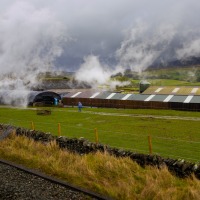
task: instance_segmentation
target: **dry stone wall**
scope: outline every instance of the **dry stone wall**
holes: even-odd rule
[[[21,136],[25,136],[34,140],[39,141],[43,143],[54,141],[58,144],[60,148],[67,150],[71,152],[80,154],[81,155],[90,153],[94,153],[98,151],[102,152],[106,152],[113,156],[120,157],[128,157],[132,160],[136,162],[143,167],[148,166],[146,165],[154,166],[160,169],[166,165],[170,172],[175,175],[182,178],[188,177],[194,174],[200,180],[200,165],[195,163],[188,162],[182,159],[164,158],[158,155],[150,155],[142,154],[121,149],[111,147],[107,145],[102,144],[98,144],[90,142],[84,138],[73,138],[61,137],[53,136],[52,134],[43,132],[41,131],[31,130],[19,127],[15,127],[10,125],[0,124],[0,133],[6,133],[6,137],[8,134],[8,130],[14,132],[10,130],[15,130],[16,135]]]

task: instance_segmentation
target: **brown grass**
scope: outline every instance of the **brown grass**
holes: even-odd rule
[[[128,199],[132,200],[137,199],[146,200],[150,199],[169,200],[200,199],[200,181],[193,177],[193,179],[180,179],[171,175],[165,167],[161,170],[150,167],[142,168],[128,158],[116,158],[107,154],[98,153],[81,156],[59,149],[55,142],[45,145],[38,142],[37,143],[24,137],[18,137],[12,134],[12,136],[0,142],[0,157],[31,168],[37,169],[45,173],[69,182],[76,185],[111,197],[115,199]]]

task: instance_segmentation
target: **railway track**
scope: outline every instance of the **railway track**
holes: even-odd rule
[[[24,166],[18,165],[14,163],[0,159],[0,178],[1,182],[0,187],[0,199],[8,200],[22,200],[20,199],[27,200],[57,200],[98,200],[111,200],[111,198],[105,197],[90,191],[75,186],[63,181],[46,175],[35,170],[25,168]]]

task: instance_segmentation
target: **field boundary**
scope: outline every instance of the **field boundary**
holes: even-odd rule
[[[82,138],[80,139],[75,138],[69,139],[71,138],[52,136],[51,134],[39,131],[36,131],[8,125],[1,124],[1,130],[5,131],[9,128],[14,128],[17,136],[24,136],[43,143],[45,144],[48,142],[56,141],[56,142],[61,149],[65,149],[69,151],[83,155],[84,154],[100,152],[105,153],[118,157],[127,157],[136,162],[143,167],[148,165],[156,167],[160,169],[166,165],[170,172],[175,175],[182,178],[190,177],[193,173],[200,180],[200,164],[188,162],[182,159],[178,159],[164,158],[160,156],[153,154],[152,155],[148,154],[142,154],[129,151],[117,148],[110,147],[106,145],[100,144],[92,143]]]

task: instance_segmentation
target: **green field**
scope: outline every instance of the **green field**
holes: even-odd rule
[[[200,137],[199,128],[200,112],[189,112],[166,110],[153,110],[131,109],[133,110],[115,109],[89,108],[84,108],[81,113],[77,111],[77,108],[50,108],[53,114],[46,116],[37,115],[35,109],[18,109],[2,107],[0,109],[0,123],[10,124],[31,129],[31,122],[33,122],[36,130],[40,130],[45,132],[49,132],[55,135],[58,135],[58,123],[61,123],[61,135],[68,137],[83,137],[93,142],[95,141],[95,133],[94,129],[97,128],[100,143],[106,144],[114,147],[118,147],[141,153],[149,153],[148,140],[148,135],[151,135],[152,139],[153,153],[166,157],[183,158],[187,160],[196,162],[200,161]]]

